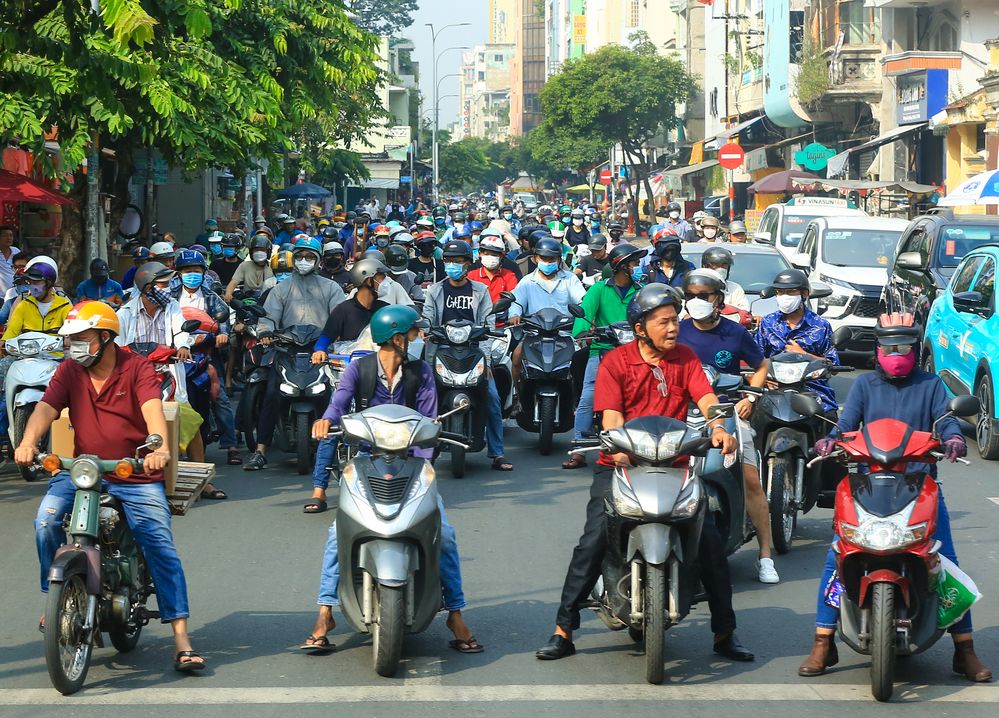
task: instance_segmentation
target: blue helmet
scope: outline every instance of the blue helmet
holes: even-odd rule
[[[175,262],[175,267],[178,271],[184,268],[195,266],[203,269],[207,269],[206,261],[202,254],[195,250],[189,249],[183,249],[177,255]]]
[[[469,224],[464,224],[460,229],[456,228],[452,234],[453,238],[462,240],[466,239],[471,238],[472,234],[472,230]]]
[[[322,256],[322,246],[320,242],[313,237],[309,237],[305,238],[299,239],[294,243],[293,252],[296,252],[304,250],[312,251],[318,256]]]
[[[477,231],[483,231],[483,225],[481,221],[473,220],[466,225],[472,232]]]

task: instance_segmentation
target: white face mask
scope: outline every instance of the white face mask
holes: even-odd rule
[[[465,223],[463,222],[454,222],[453,225],[456,230],[460,230],[464,228]]]
[[[500,258],[495,256],[484,255],[480,255],[481,264],[484,268],[492,270],[498,267],[500,263]]]
[[[727,281],[729,274],[729,267],[719,267],[717,268],[711,268],[716,272],[725,280]]]
[[[577,226],[581,226],[584,222],[583,218],[573,218],[572,221],[573,225]]]
[[[802,298],[800,295],[776,295],[776,300],[778,307],[782,313],[787,314],[793,313],[801,306]]]
[[[713,303],[699,298],[694,298],[686,301],[686,309],[691,318],[695,320],[700,321],[710,318],[714,311],[715,307]]]
[[[307,275],[314,271],[317,262],[313,259],[294,259],[294,266],[297,272],[301,275]]]
[[[395,284],[394,280],[387,275],[378,287],[378,298],[386,298],[392,291],[392,285]]]
[[[268,253],[261,251],[251,253],[251,260],[256,263],[262,264],[266,261]]]
[[[704,237],[709,239],[714,238],[717,234],[717,230],[713,227],[707,227],[703,229]]]
[[[672,211],[670,212],[669,213],[669,217],[674,220],[678,219],[680,214],[679,211]]]

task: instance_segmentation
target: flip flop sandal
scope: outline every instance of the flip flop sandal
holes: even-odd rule
[[[511,463],[504,461],[504,457],[497,457],[493,459],[491,467],[493,470],[502,471],[512,471],[514,467]]]
[[[40,633],[44,634],[45,632],[45,626],[44,619],[43,619],[39,621],[38,625],[38,629]]]
[[[473,635],[468,639],[457,639],[449,641],[449,646],[460,653],[469,654],[482,653],[484,648]]]
[[[307,642],[299,646],[299,650],[310,653],[321,653],[330,652],[335,649],[335,645],[330,642],[326,636],[317,637],[312,635],[308,635]]]
[[[227,465],[233,466],[242,465],[243,461],[236,451],[229,451],[227,461]]]
[[[304,505],[303,512],[307,514],[316,514],[324,512],[328,509],[328,505],[327,501],[315,499]]]
[[[174,665],[174,669],[179,672],[188,673],[203,670],[206,666],[205,662],[202,656],[194,651],[181,651],[176,654]],[[190,658],[194,660],[181,661],[182,658]]]
[[[586,467],[587,463],[584,458],[577,456],[571,456],[570,458],[561,464],[563,469],[571,470]]]
[[[201,494],[201,498],[211,500],[227,500],[228,497],[226,493],[220,489],[215,489],[211,491],[203,491]]]

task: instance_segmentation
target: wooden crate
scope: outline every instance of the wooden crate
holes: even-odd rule
[[[200,497],[202,491],[206,485],[214,480],[215,474],[215,464],[184,461],[176,462],[176,478],[172,490],[166,492],[172,515],[185,515],[190,508]]]

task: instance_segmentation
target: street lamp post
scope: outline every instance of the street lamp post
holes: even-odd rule
[[[452,27],[467,26],[472,23],[463,22],[446,25],[437,30],[432,23],[424,23],[430,28],[432,36],[432,55],[434,59],[433,68],[434,100],[434,120],[432,128],[432,151],[433,173],[433,194],[436,202],[438,191],[438,184],[439,180],[438,165],[437,140],[437,131],[439,112],[439,106],[437,94],[437,69],[436,38],[444,30]]]

